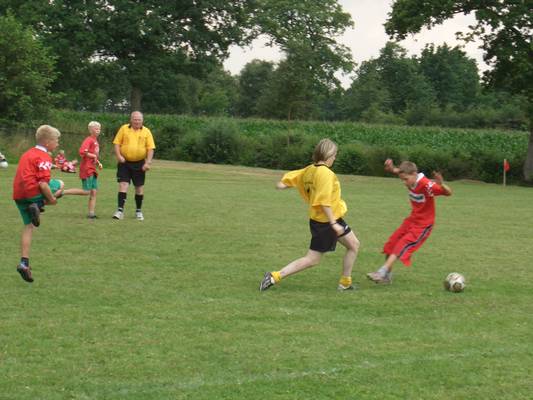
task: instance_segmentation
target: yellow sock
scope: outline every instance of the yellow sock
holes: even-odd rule
[[[339,279],[339,284],[344,285],[342,286],[347,287],[351,285],[352,283],[352,277],[350,276],[341,276],[340,281]]]
[[[280,282],[282,278],[281,277],[280,271],[272,271],[271,274],[276,284]]]

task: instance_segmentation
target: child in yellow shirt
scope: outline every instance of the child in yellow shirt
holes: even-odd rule
[[[339,290],[353,290],[351,274],[360,244],[354,233],[343,219],[347,209],[346,203],[342,200],[340,184],[334,172],[330,169],[336,159],[337,151],[337,145],[329,139],[322,139],[317,145],[313,154],[313,164],[302,169],[286,173],[276,187],[282,189],[296,187],[302,197],[309,205],[309,210],[311,238],[310,247],[306,255],[293,261],[280,270],[265,273],[258,290],[263,291],[278,283],[283,279],[291,275],[318,264],[323,254],[335,250],[338,241],[347,249],[343,261],[343,271],[338,286]]]

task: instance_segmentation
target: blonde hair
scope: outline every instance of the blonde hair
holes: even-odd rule
[[[411,174],[415,174],[419,172],[415,163],[410,161],[403,161],[399,166],[399,173]]]
[[[313,162],[317,163],[321,161],[325,161],[336,154],[338,148],[335,142],[326,138],[321,140],[316,146],[313,153]]]
[[[53,127],[49,125],[42,125],[38,127],[35,135],[37,143],[41,144],[46,142],[49,140],[59,138],[61,135],[60,131],[56,128]]]
[[[95,121],[91,121],[90,123],[89,121],[88,128],[90,129],[92,127],[101,127],[101,124],[99,122]]]

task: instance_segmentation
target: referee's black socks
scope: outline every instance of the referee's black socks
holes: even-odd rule
[[[137,211],[140,211],[142,207],[143,197],[145,196],[137,194],[135,196],[136,207]]]

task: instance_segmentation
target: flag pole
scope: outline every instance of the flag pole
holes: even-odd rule
[[[504,159],[503,168],[503,186],[506,187],[506,179],[507,167],[506,169],[507,163],[507,159]]]

